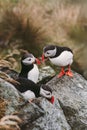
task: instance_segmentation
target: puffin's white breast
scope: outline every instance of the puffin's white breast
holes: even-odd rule
[[[31,91],[29,90],[23,93],[22,92],[22,96],[25,97],[23,98],[27,100],[34,99],[35,98],[35,94]]]
[[[58,66],[64,66],[71,65],[73,61],[73,54],[69,51],[64,51],[57,57],[53,58],[49,58],[50,61],[54,64]]]
[[[28,75],[28,79],[29,79],[36,83],[38,82],[39,72],[39,70],[36,64],[34,64],[34,66],[32,70],[30,71],[29,71]]]

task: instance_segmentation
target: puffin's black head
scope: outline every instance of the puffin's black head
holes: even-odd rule
[[[36,62],[38,64],[39,64],[39,60],[38,59],[34,57],[34,55],[30,53],[25,53],[27,54],[24,54],[21,60],[22,64],[26,65],[30,65]]]
[[[43,52],[45,53],[50,50],[54,50],[55,49],[55,45],[48,45],[43,48]]]
[[[47,85],[42,85],[40,89],[40,95],[46,98],[47,99],[53,104],[54,100],[54,97],[52,95],[52,89]]]
[[[44,47],[43,50],[42,61],[44,61],[44,58],[52,57],[56,55],[57,50],[55,45],[48,45]]]
[[[52,93],[52,89],[47,85],[43,84],[41,87],[45,90],[50,92],[51,93]]]

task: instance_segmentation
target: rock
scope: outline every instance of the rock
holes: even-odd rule
[[[87,80],[86,80],[80,75],[75,72],[73,72],[75,77],[71,78],[67,76],[61,77],[63,78],[58,79],[57,76],[52,79],[52,80],[47,83],[53,90],[54,96],[55,94],[56,99],[58,99],[61,106],[68,122],[70,125],[72,129],[73,130],[87,130]]]
[[[53,94],[55,97],[55,102],[53,105],[47,100],[41,97],[42,98],[35,99],[33,103],[28,103],[14,87],[14,86],[7,82],[1,79],[0,80],[0,98],[4,98],[5,99],[7,103],[5,107],[5,113],[3,114],[7,115],[12,114],[17,112],[17,114],[23,121],[24,122],[20,125],[21,129],[22,130],[87,130],[87,81],[80,75],[75,72],[72,73],[74,73],[74,77],[72,78],[65,76],[59,79],[58,80],[57,76],[55,77],[47,83],[53,90]]]
[[[18,116],[21,117],[22,121],[23,119],[23,124],[22,124],[23,126],[31,121],[32,121],[41,116],[41,114],[42,116],[44,112],[41,108],[34,104],[31,104],[26,101],[25,100],[21,95],[14,87],[14,86],[7,82],[2,79],[0,79],[0,98],[3,98],[7,103],[5,108],[5,112],[4,115],[8,115],[10,114],[17,113]]]
[[[21,98],[20,97],[18,92],[14,87],[14,86],[0,78],[0,98],[4,98],[6,100],[7,104],[5,113],[8,114],[13,113],[20,103]]]
[[[41,98],[35,99],[33,103],[29,103],[25,101],[21,95],[14,87],[14,86],[7,82],[1,79],[0,80],[0,98],[4,98],[6,100],[7,104],[5,110],[5,115],[9,115],[15,113],[17,113],[18,117],[20,117],[22,120],[23,121],[21,125],[20,124],[21,130],[52,130],[71,130],[71,129],[66,120],[62,110],[57,100],[55,100],[55,104],[53,105],[47,100],[43,98]]]
[[[47,99],[42,99],[39,105],[45,112],[45,113],[43,117],[41,117],[34,122],[33,123],[34,128],[31,130],[71,130],[71,129],[67,122],[63,112],[57,100],[55,101],[54,105],[53,105],[46,100]]]
[[[47,82],[54,77],[56,73],[55,72],[52,68],[53,67],[47,66],[40,66],[42,67],[38,70],[40,71],[39,78],[39,82],[42,83],[46,83]]]

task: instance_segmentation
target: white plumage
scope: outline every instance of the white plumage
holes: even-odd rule
[[[36,83],[38,82],[39,72],[39,70],[36,64],[35,63],[33,69],[28,72],[28,79],[29,79]]]
[[[35,96],[34,92],[33,92],[29,90],[28,90],[24,92],[23,91],[22,95],[26,101],[27,100],[34,99],[35,97]]]
[[[55,65],[60,66],[64,66],[71,65],[73,61],[73,54],[69,51],[63,51],[58,57],[50,58],[48,59]]]

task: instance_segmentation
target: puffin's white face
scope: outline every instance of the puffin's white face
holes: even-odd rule
[[[35,62],[35,58],[32,54],[32,57],[28,57],[22,60],[22,63],[25,65],[29,65],[34,63]]]
[[[40,95],[48,99],[51,99],[52,95],[53,94],[49,91],[45,90],[42,88],[40,90]]]
[[[44,52],[44,56],[47,57],[52,57],[56,55],[56,46],[55,48],[51,50],[47,50]]]

